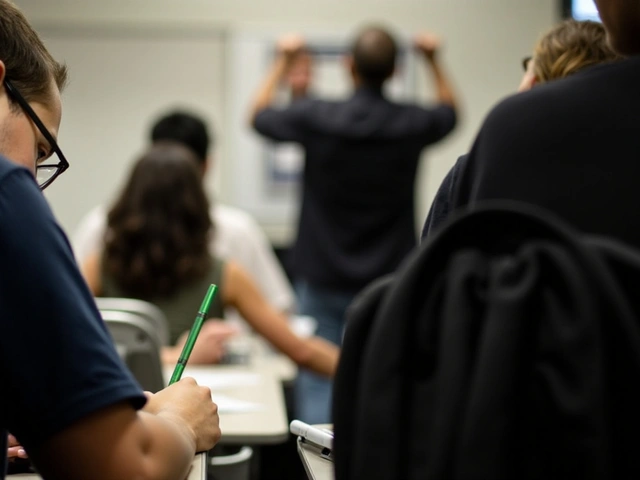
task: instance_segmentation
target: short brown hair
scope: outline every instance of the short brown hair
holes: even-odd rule
[[[5,75],[28,101],[42,101],[48,99],[51,79],[53,79],[60,90],[64,88],[67,78],[67,71],[66,66],[56,61],[47,50],[38,35],[18,8],[8,0],[0,0],[0,60],[4,63],[6,70]]]
[[[602,24],[591,21],[566,20],[556,26],[544,35],[537,43],[534,53],[534,74],[541,83],[565,77],[587,67],[604,62],[613,61],[620,58],[607,43],[606,32]]]
[[[355,68],[364,83],[371,86],[380,87],[393,73],[395,66],[397,51],[397,43],[389,31],[382,27],[378,26],[370,26],[361,30],[354,42],[351,49]]]

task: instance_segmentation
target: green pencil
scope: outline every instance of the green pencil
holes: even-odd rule
[[[183,348],[173,373],[169,382],[170,385],[180,380],[185,367],[188,361],[209,309],[217,291],[217,286],[211,283],[204,298],[194,322],[194,324],[190,331],[186,342]]]

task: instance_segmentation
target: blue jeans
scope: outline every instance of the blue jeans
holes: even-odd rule
[[[318,323],[316,335],[334,343],[337,345],[341,345],[345,321],[345,311],[355,296],[355,294],[342,292],[316,286],[304,281],[299,281],[295,286],[299,311],[300,315],[308,315],[315,318]],[[295,417],[309,424],[331,423],[332,381],[308,371],[301,369],[296,380],[295,391]]]

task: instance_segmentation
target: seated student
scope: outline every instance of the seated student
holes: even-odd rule
[[[41,475],[48,480],[184,479],[196,452],[211,449],[220,437],[218,414],[209,389],[186,378],[147,398],[118,356],[90,293],[78,269],[68,242],[40,190],[48,186],[69,167],[56,141],[62,113],[60,92],[66,83],[67,69],[53,58],[20,11],[8,0],[0,0],[0,382],[0,479],[5,478],[5,454],[28,455]],[[13,434],[7,446],[7,430]]]
[[[534,48],[533,56],[524,58],[523,65],[525,72],[517,92],[527,91],[537,85],[565,77],[595,65],[616,60],[620,58],[612,49],[607,42],[605,29],[599,22],[566,20],[556,26],[541,37]],[[422,238],[427,238],[450,215],[452,208],[452,200],[459,176],[467,160],[468,155],[463,155],[457,161],[445,177],[435,196],[423,229]]]
[[[486,200],[501,199],[538,206],[552,212],[581,232],[607,236],[635,247],[640,247],[640,224],[637,220],[640,164],[636,159],[640,150],[640,97],[638,93],[640,82],[640,0],[595,0],[607,33],[608,42],[617,53],[628,57],[617,62],[596,66],[564,79],[552,82],[507,99],[494,108],[485,120],[463,169],[453,199],[453,208],[473,208]]]
[[[277,348],[299,364],[323,375],[332,376],[338,359],[338,350],[336,346],[318,338],[301,339],[290,330],[286,318],[270,306],[245,270],[234,261],[211,255],[208,248],[210,237],[216,233],[209,215],[209,205],[201,183],[197,160],[191,151],[177,143],[156,143],[137,162],[120,196],[109,213],[105,247],[102,254],[91,257],[83,266],[87,282],[95,295],[138,298],[154,303],[163,311],[169,321],[171,341],[175,342],[190,328],[194,314],[193,306],[204,293],[210,283],[218,284],[219,292],[209,312],[210,317],[221,318],[225,306],[234,306],[251,326]],[[181,349],[176,348],[163,351],[164,360],[174,361]],[[194,351],[193,363],[203,359]]]
[[[292,313],[295,308],[295,300],[292,288],[265,235],[256,222],[249,214],[239,209],[217,203],[211,206],[210,216],[216,227],[216,234],[210,238],[210,250],[218,255],[235,261],[247,271],[255,281],[261,292],[276,308],[284,313]],[[202,181],[213,163],[212,157],[209,153],[212,140],[208,132],[208,127],[202,119],[195,115],[186,111],[174,110],[157,119],[151,128],[149,139],[152,143],[162,141],[174,141],[182,144],[191,149],[197,157]],[[72,240],[76,257],[80,266],[91,256],[102,251],[107,220],[107,207],[100,205],[91,210],[79,223]],[[234,317],[235,312],[226,312],[228,318]],[[233,319],[238,324],[237,313]]]

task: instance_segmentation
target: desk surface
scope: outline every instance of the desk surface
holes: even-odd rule
[[[254,334],[252,335],[243,335],[236,338],[232,338],[228,343],[227,348],[233,351],[239,351],[249,356],[249,366],[261,368],[270,371],[286,385],[292,384],[297,375],[298,369],[296,364],[285,355],[274,350],[264,339]]]
[[[197,454],[193,462],[191,469],[188,476],[186,480],[207,480],[207,463],[206,454],[204,453],[202,454]],[[9,479],[32,480],[42,480],[41,476],[34,474],[18,474],[14,475],[10,475],[5,478]]]
[[[332,461],[325,458],[320,455],[321,449],[313,445],[303,442],[299,437],[297,440],[297,449],[306,472],[308,476],[309,480],[334,480],[334,465]]]
[[[249,365],[244,366],[220,365],[218,366],[192,366],[185,369],[183,377],[192,376],[199,384],[211,387],[214,402],[218,396],[220,423],[222,434],[220,444],[249,445],[272,444],[285,442],[288,437],[288,424],[281,380],[270,367]],[[247,411],[232,413],[232,408],[226,411],[223,406],[229,399],[245,402],[250,407]],[[230,380],[229,385],[216,384],[216,380],[224,377]],[[164,372],[165,376],[170,377],[173,367],[165,367]],[[237,373],[236,383],[232,382]]]

